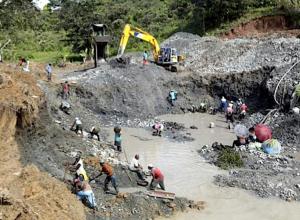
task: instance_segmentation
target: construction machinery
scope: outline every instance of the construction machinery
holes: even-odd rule
[[[117,58],[121,61],[123,60],[122,57],[126,48],[128,41],[130,36],[138,38],[151,44],[154,61],[157,64],[164,67],[169,70],[173,72],[177,72],[179,69],[179,63],[183,61],[183,56],[178,55],[177,48],[165,47],[160,48],[159,44],[155,37],[154,37],[150,34],[138,28],[131,26],[128,24],[126,24],[123,31],[119,46]]]

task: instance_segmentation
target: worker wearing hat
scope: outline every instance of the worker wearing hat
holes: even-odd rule
[[[152,178],[150,185],[150,189],[153,190],[157,187],[158,184],[162,190],[165,190],[164,181],[164,176],[160,169],[156,167],[155,167],[151,164],[149,164],[148,167],[149,171],[150,170]]]

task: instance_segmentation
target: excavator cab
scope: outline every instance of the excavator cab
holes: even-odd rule
[[[164,47],[166,48],[161,48],[159,54],[158,58],[158,62],[156,62],[160,65],[170,65],[177,64],[178,62],[178,56],[176,48]]]

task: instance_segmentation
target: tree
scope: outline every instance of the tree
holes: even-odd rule
[[[39,20],[38,18],[40,14],[38,9],[35,6],[32,0],[4,0],[0,2],[0,29],[10,30],[17,29],[25,30],[30,29],[34,29],[38,28],[39,24]]]
[[[92,41],[91,36],[92,31],[91,29],[91,25],[98,22],[102,18],[101,14],[97,13],[97,6],[99,6],[99,1],[94,0],[90,0],[72,1],[73,0],[54,1],[53,0],[49,3],[56,6],[59,6],[60,8],[58,12],[58,15],[61,21],[59,25],[62,28],[67,31],[67,41],[72,45],[73,51],[78,53],[87,49],[89,54],[90,53]]]

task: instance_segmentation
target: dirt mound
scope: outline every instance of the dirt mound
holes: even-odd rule
[[[255,19],[245,23],[240,24],[239,26],[235,27],[221,35],[221,38],[234,39],[232,38],[243,37],[256,37],[263,36],[267,34],[281,33],[285,35],[286,36],[297,36],[300,34],[300,30],[291,30],[292,28],[289,23],[287,18],[286,17],[282,15],[283,16],[266,16]]]
[[[6,193],[8,200],[7,204],[0,207],[0,213],[3,213],[4,219],[26,219],[30,220],[37,219],[76,219],[80,220],[85,219],[84,209],[81,204],[74,195],[71,194],[64,184],[51,177],[44,173],[42,173],[34,166],[28,166],[22,170],[21,174],[11,182],[7,188]]]

